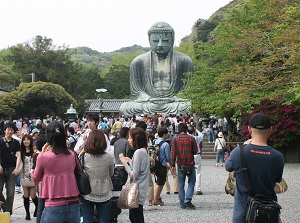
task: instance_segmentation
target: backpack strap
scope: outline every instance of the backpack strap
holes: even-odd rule
[[[72,135],[70,136],[75,140],[73,141],[77,142],[76,138]]]
[[[166,142],[167,141],[162,140],[158,145],[159,145],[160,148],[162,144]]]
[[[240,156],[241,160],[242,170],[244,181],[248,190],[248,192],[251,196],[252,193],[251,190],[251,186],[249,178],[249,174],[246,161],[244,151],[244,146],[243,144],[240,148]]]

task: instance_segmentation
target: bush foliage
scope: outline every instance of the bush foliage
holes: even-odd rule
[[[256,113],[263,113],[270,117],[273,130],[270,139],[271,142],[275,148],[280,148],[288,146],[292,142],[296,141],[299,137],[300,133],[300,111],[299,107],[293,103],[289,105],[281,103],[281,98],[271,100],[266,100],[261,103],[261,105],[255,107],[252,113],[246,116],[244,120],[244,126],[242,130],[242,134],[248,138],[251,138],[247,128],[249,120],[252,115]]]

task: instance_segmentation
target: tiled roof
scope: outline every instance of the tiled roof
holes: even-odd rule
[[[119,112],[119,109],[122,103],[130,101],[132,99],[103,99],[103,102],[102,107],[103,107],[102,111],[105,112]],[[87,105],[86,112],[99,112],[100,102],[99,100],[95,99],[87,99],[89,100],[85,100],[85,104]]]

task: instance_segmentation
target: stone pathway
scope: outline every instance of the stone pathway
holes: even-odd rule
[[[195,195],[192,201],[196,207],[196,210],[180,209],[178,203],[178,195],[174,195],[171,190],[171,195],[166,195],[164,191],[162,193],[162,200],[165,202],[165,206],[153,206],[149,207],[146,202],[144,214],[146,223],[204,223],[208,222],[215,223],[231,223],[233,204],[233,197],[225,194],[224,188],[228,173],[222,167],[214,168],[214,160],[203,160],[202,167],[202,183],[204,195]],[[300,222],[300,217],[299,213],[300,207],[299,197],[300,185],[300,176],[299,172],[300,168],[300,163],[295,164],[286,164],[283,175],[289,187],[286,193],[278,195],[278,200],[282,207],[282,218],[283,222]],[[23,204],[22,194],[16,194],[15,196],[14,211],[11,217],[11,222],[20,223],[36,222],[34,217],[31,221],[25,221],[25,212]],[[129,223],[128,214],[128,210],[122,210],[122,212],[119,216],[118,221],[120,223]],[[30,209],[33,215],[34,205],[31,203]],[[169,180],[172,189],[172,178],[170,175]]]

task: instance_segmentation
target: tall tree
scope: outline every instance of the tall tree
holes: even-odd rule
[[[0,53],[0,88],[2,88],[8,90],[14,89],[14,87],[18,85],[20,83],[19,78],[13,71],[12,66],[10,63],[6,63],[4,60],[4,56],[5,58],[8,54],[8,51],[10,50],[1,50]]]
[[[254,0],[250,1],[243,1],[228,12],[228,15],[225,21],[220,23],[210,35],[211,36],[208,42],[204,42],[200,41],[196,43],[195,56],[197,60],[194,74],[192,74],[188,85],[191,86],[183,93],[192,99],[192,108],[196,111],[200,112],[221,115],[225,115],[228,119],[233,115],[240,115],[252,110],[253,106],[266,99],[272,99],[277,98],[282,95],[282,102],[287,103],[296,99],[299,86],[299,82],[300,32],[300,5],[299,1],[293,0]]]
[[[13,64],[13,70],[19,74],[19,78],[26,82],[30,82],[31,78],[30,74],[35,73],[35,80],[38,81],[51,82],[63,86],[65,90],[75,96],[79,94],[78,93],[80,88],[80,73],[79,66],[70,60],[70,53],[68,48],[64,46],[60,47],[57,47],[53,45],[52,39],[45,37],[40,36],[36,36],[34,40],[30,43],[20,44],[10,47],[9,50],[10,53],[5,57],[6,62]]]
[[[107,89],[108,97],[113,98],[121,99],[130,97],[130,71],[129,66],[121,65],[114,65],[110,67],[109,71],[105,76],[105,80],[104,78],[105,84],[105,88]]]

